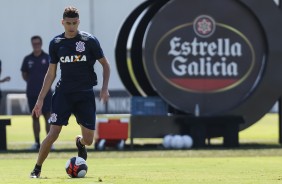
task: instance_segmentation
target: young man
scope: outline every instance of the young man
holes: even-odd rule
[[[64,10],[62,24],[64,26],[65,32],[57,36],[50,42],[49,53],[51,58],[48,71],[45,77],[43,85],[33,112],[38,118],[41,113],[41,109],[43,105],[43,101],[56,76],[57,63],[60,63],[61,73],[61,78],[58,82],[52,98],[52,113],[50,119],[51,128],[40,148],[36,164],[30,176],[32,178],[39,178],[41,171],[41,167],[50,150],[51,146],[58,137],[61,131],[63,125],[67,125],[69,118],[72,112],[76,118],[77,123],[80,124],[82,136],[76,136],[76,145],[78,149],[78,156],[87,159],[86,145],[91,145],[93,141],[96,117],[95,98],[93,88],[97,83],[97,78],[93,67],[97,59],[103,68],[103,79],[102,88],[100,92],[100,98],[104,103],[108,101],[109,95],[108,88],[108,84],[110,73],[110,67],[109,63],[105,57],[98,41],[95,37],[87,33],[79,31],[78,28],[80,22],[78,10],[73,7],[68,7]]]
[[[42,50],[42,40],[40,36],[34,36],[31,38],[31,42],[33,50],[32,53],[25,57],[22,64],[21,69],[23,79],[25,80],[27,84],[26,93],[30,110],[30,112],[34,108],[44,80],[45,75],[48,69],[49,63],[49,59],[50,61],[49,55]],[[48,120],[50,118],[51,102],[51,96],[52,98],[51,90],[49,90],[46,96],[42,110],[43,115],[45,120],[45,130],[48,135],[50,127]],[[30,150],[38,150],[40,146],[40,120],[38,116],[32,115],[33,127],[33,131],[35,142],[30,148]]]

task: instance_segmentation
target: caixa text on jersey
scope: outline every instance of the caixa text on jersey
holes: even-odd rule
[[[60,61],[63,63],[76,62],[80,62],[87,61],[86,56],[87,55],[74,55],[70,56],[64,56],[60,57]]]

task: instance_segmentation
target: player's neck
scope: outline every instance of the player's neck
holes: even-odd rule
[[[78,32],[77,30],[76,32],[72,32],[72,33],[65,32],[64,36],[66,37],[64,38],[73,38],[77,36]]]
[[[33,54],[33,55],[37,57],[41,55],[42,51],[42,50],[38,51],[34,51]]]

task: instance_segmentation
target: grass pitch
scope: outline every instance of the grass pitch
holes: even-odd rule
[[[225,149],[217,145],[222,143],[222,139],[212,139],[213,146],[209,148],[188,150],[164,150],[158,147],[156,149],[116,151],[112,150],[108,151],[94,151],[93,148],[89,148],[89,158],[87,162],[89,168],[86,178],[78,179],[70,179],[66,174],[64,167],[67,160],[71,157],[76,155],[74,142],[74,136],[80,132],[73,119],[68,127],[63,128],[61,136],[55,144],[57,151],[51,152],[43,167],[41,179],[30,179],[29,174],[35,163],[37,154],[34,152],[22,151],[22,149],[27,149],[33,142],[31,123],[31,119],[26,116],[18,116],[12,117],[12,125],[7,128],[8,147],[9,151],[0,153],[0,183],[6,184],[31,183],[54,184],[54,183],[93,184],[97,183],[112,184],[142,184],[146,183],[159,184],[169,184],[206,183],[210,184],[227,183],[256,183],[260,184],[269,183],[282,183],[282,151],[281,147],[278,143],[278,118],[276,114],[269,114],[257,123],[240,133],[240,139],[241,147],[233,149]],[[148,142],[159,142],[162,140],[149,140],[142,139],[135,141],[141,144]],[[46,134],[42,132],[42,140]]]
[[[146,183],[159,184],[166,184],[209,183],[213,184],[222,183],[254,183],[258,184],[275,183],[281,183],[282,178],[281,169],[281,158],[277,157],[206,157],[202,158],[198,157],[161,157],[139,158],[103,158],[93,157],[87,161],[89,168],[86,178],[78,179],[72,179],[68,178],[63,168],[67,154],[60,158],[49,158],[46,162],[44,166],[41,179],[29,179],[28,175],[32,167],[33,159],[7,159],[1,160],[0,173],[1,171],[1,183],[9,183],[13,184],[24,183],[37,183],[52,184],[57,183],[92,184],[96,183],[113,184],[142,184]],[[120,153],[115,153],[120,157]]]

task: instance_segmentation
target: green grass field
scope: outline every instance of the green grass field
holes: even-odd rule
[[[278,116],[275,114],[268,114],[257,123],[240,133],[240,139],[241,147],[233,149],[227,149],[217,146],[223,142],[220,138],[211,140],[214,146],[204,149],[182,150],[164,150],[158,147],[155,149],[148,149],[117,151],[112,150],[104,151],[94,151],[93,147],[89,148],[89,156],[87,162],[89,169],[85,179],[70,179],[66,174],[64,168],[66,161],[71,157],[76,155],[74,141],[74,136],[79,133],[79,129],[72,117],[70,125],[64,128],[60,137],[55,145],[58,150],[51,152],[43,167],[42,179],[30,179],[29,174],[35,163],[37,154],[35,152],[23,151],[33,143],[33,139],[30,116],[12,116],[12,126],[7,127],[8,147],[9,151],[0,153],[0,183],[6,184],[33,183],[52,184],[56,183],[91,184],[99,183],[110,184],[142,184],[146,183],[159,184],[179,184],[202,183],[206,184],[231,183],[254,183],[258,184],[271,183],[282,183],[282,148],[278,143]],[[161,139],[139,139],[135,141],[139,144],[154,143],[160,143]],[[42,131],[42,140],[46,134]]]

